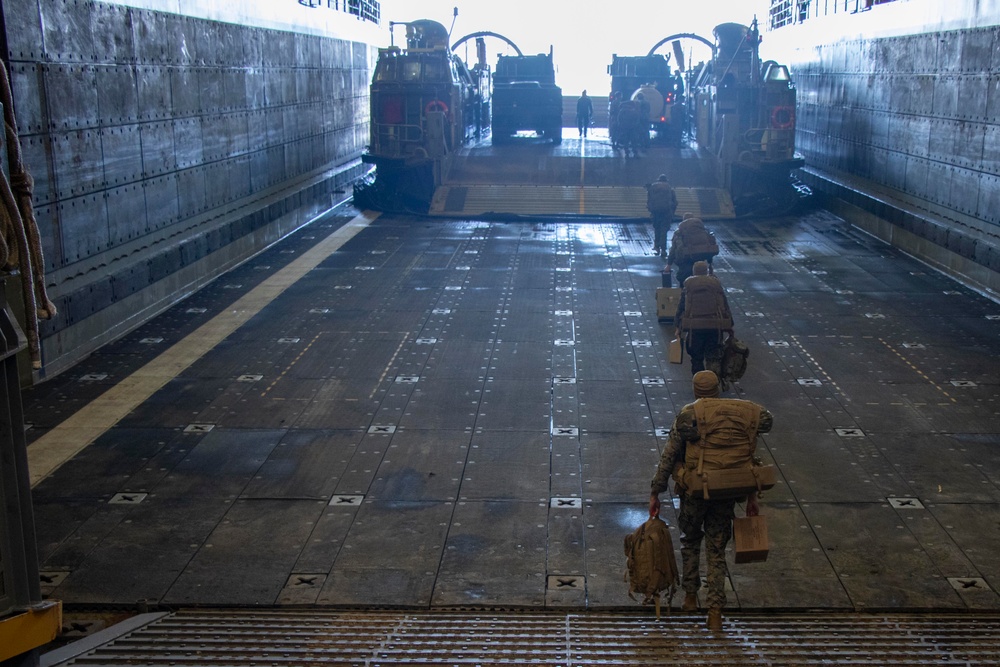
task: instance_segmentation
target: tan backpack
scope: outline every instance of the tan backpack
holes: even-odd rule
[[[719,247],[715,236],[704,227],[704,223],[699,218],[689,218],[680,223],[675,233],[677,246],[677,258],[700,259],[706,260],[719,254]]]
[[[685,489],[686,495],[709,499],[722,499],[743,497],[752,492],[772,488],[776,480],[776,471],[773,466],[756,465],[754,458],[761,406],[750,401],[734,399],[701,398],[693,403],[700,440],[685,443],[684,465],[677,468],[674,474],[675,482]]]
[[[684,301],[685,308],[682,314],[680,326],[683,330],[704,329],[727,330],[733,327],[732,316],[721,284],[716,277],[706,276],[692,276],[686,279],[683,286],[685,292]]]
[[[653,516],[624,538],[624,551],[626,558],[626,580],[629,586],[629,597],[635,601],[634,594],[642,594],[642,604],[649,604],[656,602],[659,611],[659,595],[666,591],[668,608],[679,584],[679,575],[671,536],[666,523],[657,516]]]
[[[668,212],[672,212],[676,210],[678,203],[674,189],[667,182],[661,181],[657,181],[647,186],[647,209],[652,212],[661,211]]]

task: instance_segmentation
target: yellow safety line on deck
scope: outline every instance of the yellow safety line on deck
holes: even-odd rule
[[[585,154],[585,139],[582,139],[580,143],[580,176],[579,181],[580,185],[579,190],[579,197],[578,214],[585,214],[585,191],[584,187],[585,181],[585,167],[586,163]]]
[[[366,211],[341,227],[193,332],[120,382],[34,442],[28,448],[29,470],[33,486],[98,438],[175,377],[202,357],[376,219],[380,214]]]
[[[902,361],[937,390],[950,400],[951,403],[958,403],[957,398],[951,395],[943,386],[936,382],[925,372],[912,361],[901,353],[884,339],[878,338],[879,342],[898,357]]]

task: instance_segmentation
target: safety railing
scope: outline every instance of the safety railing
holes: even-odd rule
[[[426,156],[426,151],[422,147],[425,141],[423,128],[415,124],[378,123],[373,121],[373,143],[370,149],[373,154],[385,156],[394,156],[402,158],[409,156]]]
[[[379,0],[297,0],[298,4],[312,8],[323,8],[338,11],[356,16],[360,20],[369,21],[380,25],[381,17],[381,9]]]
[[[896,0],[771,0],[768,24],[770,31],[791,24],[804,22],[809,19],[832,14],[857,13],[869,10],[875,5],[884,4]]]

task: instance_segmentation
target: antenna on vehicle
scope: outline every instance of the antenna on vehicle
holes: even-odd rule
[[[451,36],[457,19],[458,13],[458,8],[456,5],[453,9],[453,21],[448,35],[449,39],[449,43],[451,40]]]
[[[678,69],[681,71],[685,71],[685,60],[683,50],[679,40],[674,40],[672,43],[673,52],[675,57],[674,59]]]

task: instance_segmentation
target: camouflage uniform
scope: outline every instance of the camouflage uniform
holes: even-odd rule
[[[698,261],[705,261],[711,266],[715,257],[718,253],[717,243],[713,253],[700,245],[705,241],[705,234],[709,233],[700,219],[694,218],[682,220],[673,236],[667,257],[667,264],[677,268],[677,284],[682,286],[687,278],[693,275],[693,264]],[[690,247],[693,242],[697,242],[695,248]],[[689,236],[692,232],[695,234],[694,238]]]
[[[667,180],[665,175],[661,175],[658,180],[645,186],[647,190],[647,208],[650,212],[650,216],[654,232],[654,251],[664,257],[667,250],[667,234],[670,228],[678,203],[675,191]]]
[[[722,378],[722,364],[724,353],[724,332],[733,330],[732,313],[721,282],[713,275],[704,274],[708,269],[707,265],[698,267],[700,275],[689,276],[685,280],[675,315],[675,325],[685,335],[686,349],[690,359],[692,375],[704,370],[710,370]],[[693,271],[697,262],[691,266]],[[678,276],[682,273],[679,267]]]
[[[722,608],[726,600],[724,587],[727,574],[725,550],[732,533],[731,525],[736,500],[708,500],[689,497],[680,489],[674,489],[680,499],[678,524],[681,531],[682,577],[681,585],[686,593],[696,593],[700,587],[700,563],[701,541],[704,536],[706,556],[708,593],[706,602],[710,608]],[[684,406],[677,414],[670,432],[667,448],[663,452],[655,475],[651,483],[651,493],[658,495],[668,489],[668,483],[676,466],[684,464],[685,442],[700,440],[693,403]],[[761,406],[757,434],[770,432],[773,422],[773,416]]]
[[[700,586],[700,561],[701,541],[704,536],[707,568],[707,607],[721,608],[726,604],[725,581],[727,574],[725,550],[731,537],[736,499],[722,500],[707,500],[681,495],[678,523],[681,533],[681,549],[683,569],[682,586],[686,593],[696,593]]]

